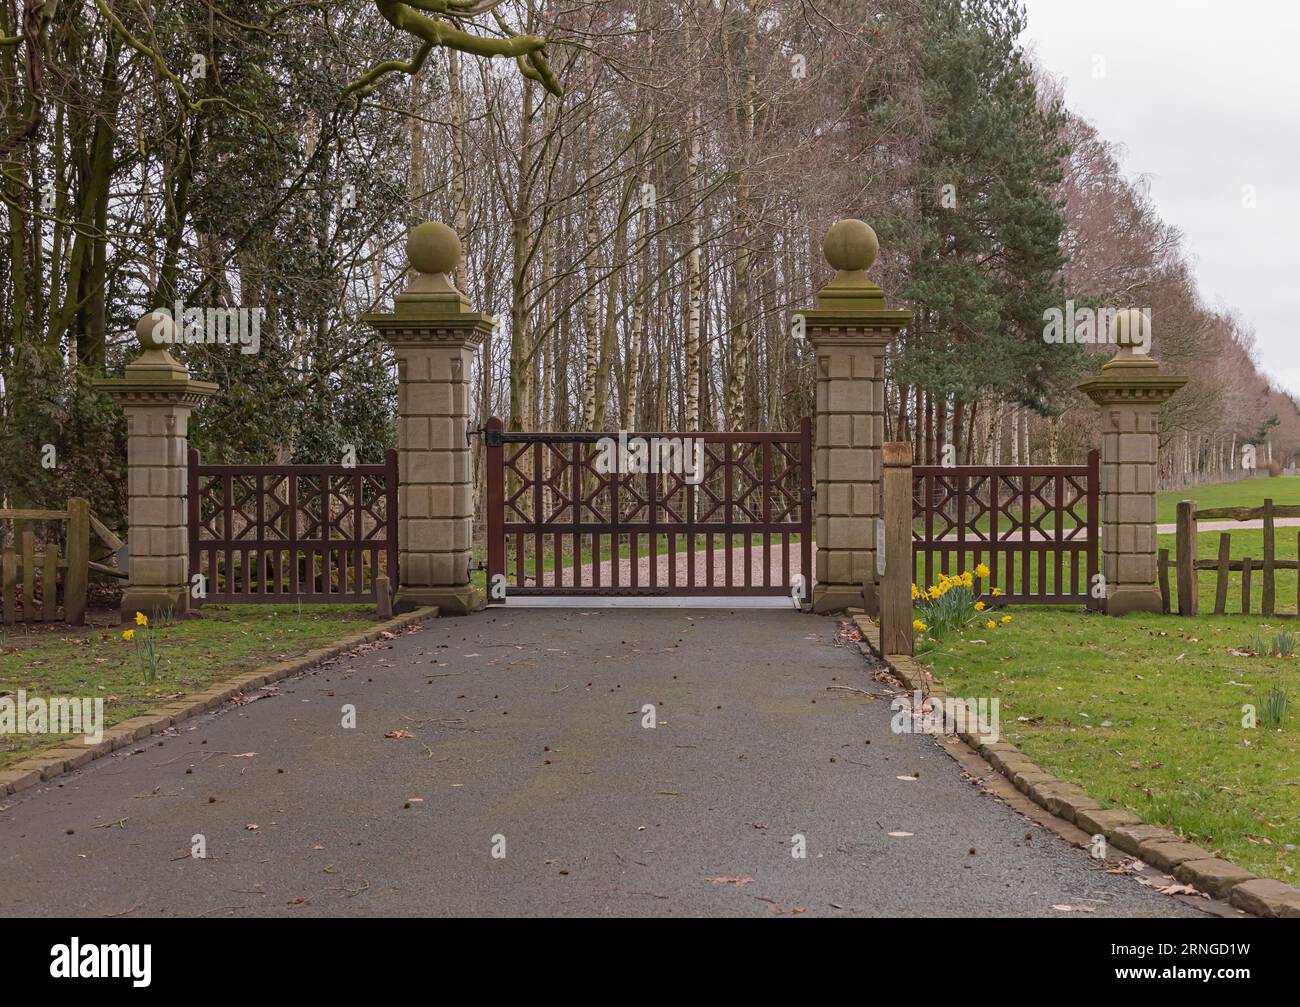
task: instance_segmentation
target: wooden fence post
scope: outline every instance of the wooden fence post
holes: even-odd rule
[[[16,620],[15,595],[18,576],[18,566],[17,555],[11,545],[5,545],[0,560],[0,594],[3,600],[3,623],[12,625]]]
[[[1198,580],[1196,568],[1197,546],[1197,529],[1196,504],[1194,500],[1183,500],[1177,504],[1176,545],[1177,587],[1179,614],[1183,616],[1198,614]]]
[[[57,539],[51,536],[46,539],[44,547],[44,560],[42,582],[43,620],[48,623],[54,622],[57,617],[57,576],[59,553]]]
[[[914,637],[910,588],[914,575],[911,535],[912,521],[912,444],[908,442],[887,442],[882,445],[883,483],[884,561],[879,599],[880,603],[881,647],[883,654],[913,655]]]
[[[37,621],[37,612],[35,600],[35,555],[36,557],[34,531],[29,527],[23,530],[21,536],[21,562],[22,568],[21,591],[23,620],[30,623]]]
[[[68,500],[68,523],[66,552],[68,565],[65,583],[65,619],[69,625],[84,625],[88,576],[90,523],[89,518],[90,510],[89,501],[75,497]]]
[[[1229,588],[1229,576],[1231,564],[1230,554],[1231,550],[1230,533],[1222,532],[1220,538],[1217,566],[1217,572],[1214,614],[1221,615],[1226,612],[1227,595]]]
[[[1261,614],[1266,617],[1273,617],[1275,608],[1275,591],[1274,568],[1275,557],[1274,546],[1274,506],[1272,498],[1266,498],[1263,505],[1263,565]]]

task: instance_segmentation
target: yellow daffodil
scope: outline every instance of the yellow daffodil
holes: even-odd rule
[[[913,600],[919,599],[920,593],[916,584],[912,584],[911,589],[911,596]]]
[[[127,641],[132,641],[134,637],[134,629],[128,629],[123,631],[122,638]]]
[[[920,632],[924,632],[927,628],[927,624],[923,621],[919,619],[913,621],[912,625],[914,630]]]
[[[966,587],[973,587],[973,578],[969,571],[962,575],[962,585]]]
[[[994,620],[990,619],[985,624],[985,628],[989,630],[993,630],[997,628],[997,624]]]
[[[996,597],[1002,595],[1003,592],[1000,588],[994,587],[992,591],[992,595]]]
[[[137,611],[135,618],[135,622],[137,626],[148,626],[148,618],[144,613]]]
[[[1012,621],[1012,615],[1004,615],[1001,620],[1002,623],[1008,623]]]
[[[976,602],[974,607],[976,611],[983,611],[986,606],[984,602],[980,601],[981,602]]]
[[[982,578],[985,578],[989,576],[990,572],[989,568],[983,563],[979,563],[975,569],[975,576]]]

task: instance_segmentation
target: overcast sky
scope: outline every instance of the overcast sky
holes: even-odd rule
[[[1164,220],[1182,229],[1204,302],[1213,307],[1233,308],[1255,330],[1257,361],[1278,386],[1300,395],[1300,351],[1295,340],[1300,307],[1300,280],[1295,253],[1300,216],[1300,74],[1300,5],[1284,0],[1025,0],[1029,27],[1022,39],[1044,68],[1065,82],[1068,107],[1093,122],[1106,140],[1124,145],[1122,168],[1127,176],[1148,175],[1155,204]],[[1244,186],[1254,186],[1255,209],[1243,206]]]

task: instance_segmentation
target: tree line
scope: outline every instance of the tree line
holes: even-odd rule
[[[500,316],[475,369],[477,423],[494,413],[516,430],[794,429],[813,406],[813,358],[791,321],[830,277],[819,239],[837,218],[856,215],[876,227],[883,251],[871,275],[915,319],[888,356],[887,437],[913,440],[918,460],[935,462],[946,444],[965,462],[1077,461],[1099,440],[1097,409],[1071,388],[1114,348],[1044,341],[1045,311],[1074,305],[1150,308],[1156,359],[1191,380],[1162,416],[1161,474],[1173,484],[1234,472],[1248,444],[1262,464],[1286,465],[1300,446],[1300,409],[1257,369],[1248,325],[1200,300],[1183,238],[1157,215],[1144,181],[1127,176],[1117,148],[1063,103],[1059,85],[1023,52],[1024,11],[1013,0],[610,0],[421,0],[221,0],[0,0],[0,497],[17,505],[89,495],[99,513],[121,516],[125,423],[90,383],[134,356],[134,320],[147,309],[179,305],[262,308],[260,352],[178,346],[193,374],[221,384],[192,427],[192,442],[212,461],[315,462],[340,459],[349,446],[370,462],[394,441],[394,360],[360,316],[384,308],[406,280],[402,238],[413,223],[436,218],[458,229],[467,253],[455,279],[477,309]],[[59,464],[40,464],[51,443]]]

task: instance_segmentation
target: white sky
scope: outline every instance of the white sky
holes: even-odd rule
[[[1182,230],[1204,303],[1215,308],[1232,308],[1255,330],[1257,363],[1279,386],[1300,395],[1300,355],[1295,344],[1300,305],[1300,283],[1295,254],[1300,206],[1300,6],[1289,0],[1025,0],[1029,27],[1022,40],[1043,67],[1064,82],[1066,102],[1073,111],[1092,121],[1106,140],[1123,145],[1122,171],[1129,177],[1148,175],[1155,204],[1162,218]],[[1254,185],[1257,207],[1243,207],[1243,186]],[[1095,57],[1104,57],[1104,76],[1094,76]]]

